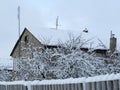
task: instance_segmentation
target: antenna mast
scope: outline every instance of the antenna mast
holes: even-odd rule
[[[18,29],[19,41],[19,60],[20,58],[21,45],[20,34],[20,6],[18,6]]]
[[[112,32],[111,30],[110,37],[111,39],[112,36]]]

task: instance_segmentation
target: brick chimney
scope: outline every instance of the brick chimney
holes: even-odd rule
[[[110,43],[110,52],[113,53],[114,53],[114,52],[116,49],[117,37],[116,39],[114,33],[113,35],[111,30],[111,32]]]

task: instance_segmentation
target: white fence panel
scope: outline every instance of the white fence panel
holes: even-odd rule
[[[0,85],[0,90],[6,90],[6,85]]]
[[[101,82],[102,86],[102,90],[107,90],[107,86],[106,81],[103,81]]]
[[[92,82],[91,86],[91,90],[96,90],[96,82]]]
[[[28,90],[26,86],[22,85],[7,85],[7,89],[5,90]]]
[[[89,82],[85,84],[85,89],[87,90],[91,90],[91,82]]]
[[[113,90],[113,82],[111,81],[107,81],[107,90]]]
[[[120,90],[119,87],[119,80],[113,80],[113,90]]]
[[[102,82],[96,82],[96,90],[102,90]]]

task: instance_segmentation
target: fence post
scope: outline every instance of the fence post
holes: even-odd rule
[[[107,81],[107,90],[113,90],[113,82],[111,81]]]
[[[52,85],[49,84],[48,86],[48,90],[52,90]]]
[[[52,90],[55,90],[55,84],[52,84]]]
[[[113,90],[119,90],[119,80],[113,80]]]
[[[46,90],[46,88],[44,84],[43,86],[43,90]]]
[[[96,90],[102,90],[102,85],[100,81],[98,82],[96,82]]]
[[[64,84],[63,86],[63,90],[67,90],[67,84]]]
[[[96,90],[96,82],[92,82],[91,85],[91,90]]]
[[[118,82],[119,90],[120,90],[120,80],[118,80]]]
[[[83,87],[83,83],[78,83],[77,87],[78,85],[78,90],[83,90],[84,88]]]
[[[49,85],[45,85],[46,89],[47,90],[49,90]]]
[[[54,90],[59,90],[57,88],[57,84],[54,86]]]
[[[102,90],[107,90],[107,86],[106,81],[101,81],[102,86]]]
[[[70,83],[71,90],[75,90],[75,84],[73,82],[71,85]]]
[[[91,82],[87,82],[85,85],[86,89],[84,90],[91,90]]]

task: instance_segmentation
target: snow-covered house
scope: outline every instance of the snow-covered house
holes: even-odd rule
[[[11,56],[14,58],[16,58],[20,56],[24,56],[26,52],[25,52],[20,48],[23,47],[27,47],[27,43],[29,42],[33,44],[35,48],[36,47],[39,47],[44,48],[45,46],[49,48],[56,48],[59,43],[61,42],[63,43],[72,38],[74,38],[80,35],[82,33],[75,32],[77,33],[73,33],[72,31],[59,30],[51,29],[44,29],[40,30],[39,34],[40,33],[39,35],[38,33],[36,34],[37,33],[32,34],[26,27],[20,36],[13,49],[10,55]],[[83,36],[79,38],[82,38],[84,42],[80,42],[82,43],[87,42],[86,46],[85,43],[81,48],[81,50],[86,51],[90,50],[88,49],[90,48],[95,49],[93,50],[97,53],[105,54],[107,49],[103,46],[99,45],[100,43],[102,44],[98,39],[91,35],[91,36],[87,34],[82,35],[84,34],[81,35]],[[37,38],[35,37],[38,36]],[[75,36],[72,36],[73,35]]]
[[[73,33],[72,31],[68,30],[63,30],[47,29],[43,29],[39,30],[39,34],[33,31],[32,30],[32,34],[26,27],[20,36],[13,49],[10,55],[11,57],[15,58],[24,57],[24,56],[26,52],[23,48],[24,46],[26,49],[31,42],[32,47],[30,48],[37,47],[42,47],[38,49],[41,50],[42,50],[42,49],[47,47],[48,48],[57,48],[58,45],[62,42],[62,43],[67,42],[67,40],[73,39],[78,36],[80,36],[81,39],[82,37],[81,41],[82,45],[84,42],[84,46],[83,44],[80,49],[86,52],[89,52],[87,51],[92,50],[95,54],[96,56],[105,57],[106,57],[106,54],[108,50],[100,40],[92,35],[91,35],[87,32],[79,32],[81,33],[75,32]],[[33,57],[32,53],[30,54],[31,58]],[[75,44],[74,41],[73,44]],[[14,64],[13,66],[15,67]]]

